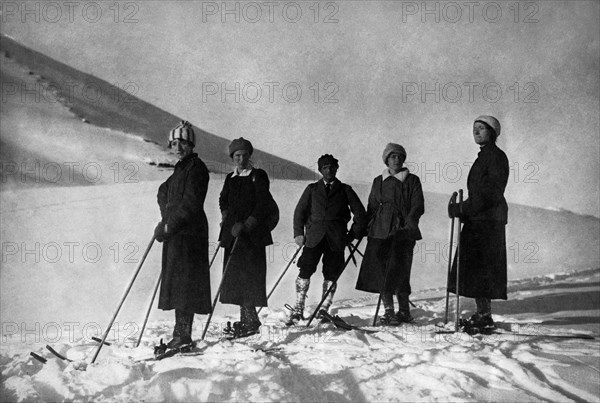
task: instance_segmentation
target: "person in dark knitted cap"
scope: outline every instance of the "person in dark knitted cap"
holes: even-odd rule
[[[368,240],[355,289],[373,293],[380,293],[384,308],[384,313],[379,322],[384,325],[396,325],[413,320],[409,312],[410,276],[415,243],[422,238],[418,225],[420,218],[424,213],[424,196],[419,178],[403,167],[407,155],[405,149],[400,144],[388,143],[385,148],[382,157],[386,167],[381,175],[374,178],[368,201],[367,217],[369,221]],[[393,298],[394,293],[398,299],[399,310],[395,314]]]
[[[230,143],[228,150],[234,164],[234,170],[226,176],[219,199],[222,220],[219,241],[225,251],[224,266],[229,264],[226,274],[222,282],[221,303],[238,305],[240,309],[240,321],[233,323],[233,335],[237,338],[259,333],[261,324],[255,308],[267,306],[266,288],[266,246],[271,245],[273,242],[268,221],[269,212],[267,208],[271,195],[269,190],[270,182],[267,174],[263,169],[254,168],[250,160],[253,150],[252,142],[240,137]],[[233,246],[237,238],[237,243],[234,251]]]
[[[467,181],[468,197],[463,203],[462,210],[458,203],[449,205],[449,217],[461,217],[464,223],[460,235],[461,249],[460,254],[459,295],[475,299],[477,310],[464,325],[473,329],[481,329],[494,326],[491,311],[491,299],[507,299],[507,259],[505,230],[508,216],[508,207],[504,194],[509,175],[509,162],[507,156],[495,143],[501,132],[500,122],[493,116],[483,115],[476,118],[473,124],[473,140],[481,148],[476,159],[470,169]],[[449,280],[449,291],[456,294],[456,260],[455,258]]]
[[[333,285],[332,289],[321,308],[327,311],[331,305],[337,286],[334,282],[343,268],[344,262],[344,248],[355,238],[360,237],[366,227],[364,206],[352,188],[337,179],[338,160],[328,153],[318,158],[318,168],[323,178],[317,182],[309,184],[303,193],[295,209],[293,225],[295,241],[299,247],[304,247],[302,255],[298,261],[300,271],[296,281],[296,303],[293,310],[290,314],[287,324],[291,325],[303,318],[304,305],[310,282],[310,278],[315,272],[322,256],[323,269],[323,297],[329,288]],[[351,217],[350,212],[354,215],[352,228],[348,232],[347,225]]]
[[[191,334],[194,314],[208,314],[211,310],[211,296],[208,253],[208,222],[203,206],[209,184],[209,174],[206,166],[194,151],[195,135],[190,122],[182,121],[169,134],[169,146],[179,159],[171,176],[159,187],[157,199],[162,219],[155,229],[155,240],[163,243],[162,260],[162,273],[158,308],[164,310],[175,310],[175,326],[172,340],[167,344],[167,348],[176,348],[192,342]]]

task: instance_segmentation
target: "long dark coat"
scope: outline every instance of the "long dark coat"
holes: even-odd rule
[[[303,193],[295,209],[293,218],[294,236],[305,235],[305,247],[314,249],[326,236],[331,249],[335,251],[343,251],[346,245],[347,223],[351,220],[350,211],[353,215],[353,226],[356,234],[360,234],[366,225],[366,214],[363,204],[352,188],[336,179],[332,184],[328,194],[323,179],[317,182],[309,184]]]
[[[265,247],[273,243],[270,231],[266,224],[268,212],[265,207],[270,197],[268,175],[264,170],[254,168],[249,176],[235,176],[231,173],[227,175],[219,199],[220,208],[224,217],[219,238],[225,249],[224,269],[231,255],[231,260],[224,278],[220,298],[220,302],[244,306],[267,306],[266,289],[266,256]],[[236,250],[231,253],[235,238],[231,235],[231,229],[236,222],[244,223],[250,217],[254,217],[258,223],[250,232],[242,232],[238,239]]]
[[[384,291],[392,291],[410,294],[410,276],[414,246],[416,241],[422,239],[419,224],[420,218],[424,213],[424,198],[421,183],[418,177],[403,169],[400,180],[390,175],[384,180],[382,174],[374,179],[369,197],[367,212],[369,223],[368,241],[357,282],[356,289],[368,292],[377,293]],[[386,282],[386,272],[388,277]]]
[[[460,235],[461,244],[460,259],[459,293],[464,296],[474,298],[507,299],[507,267],[505,229],[508,215],[508,207],[503,194],[508,181],[509,171],[509,162],[504,152],[492,143],[482,148],[470,170],[467,182],[467,186],[469,198],[464,201],[463,214],[464,225]],[[449,291],[456,294],[456,260],[455,258],[449,281]]]
[[[201,314],[209,313],[211,309],[211,297],[208,252],[208,222],[203,207],[208,187],[209,175],[206,166],[195,154],[191,154],[176,164],[174,172],[159,188],[157,197],[163,224],[167,224],[168,233],[173,234],[163,243],[162,266],[162,276],[158,308],[165,310],[174,309]]]

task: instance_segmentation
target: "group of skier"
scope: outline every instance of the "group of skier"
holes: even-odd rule
[[[382,159],[386,169],[373,180],[366,210],[353,188],[336,178],[340,163],[333,155],[325,154],[318,159],[318,169],[323,178],[305,188],[295,208],[293,220],[294,242],[303,250],[298,262],[299,272],[295,282],[296,302],[288,316],[287,326],[304,319],[305,301],[311,278],[322,260],[323,298],[321,309],[326,313],[331,305],[339,277],[345,266],[344,252],[348,246],[351,254],[359,248],[351,242],[367,237],[367,243],[356,286],[358,290],[379,294],[384,308],[380,323],[384,325],[396,325],[413,321],[409,310],[410,276],[415,243],[422,238],[419,221],[424,212],[424,197],[420,180],[403,165],[408,154],[402,145],[390,143],[383,149]],[[162,270],[159,309],[175,311],[175,328],[168,349],[191,343],[193,315],[211,313],[208,243],[208,221],[203,207],[209,183],[208,169],[193,150],[196,144],[195,134],[189,122],[182,122],[169,133],[169,146],[179,159],[172,175],[159,187],[158,200],[162,219],[155,229],[155,239],[163,243]],[[266,285],[266,247],[273,243],[271,233],[278,219],[278,210],[269,189],[269,178],[265,171],[252,165],[253,146],[250,141],[241,138],[231,141],[228,152],[235,168],[226,177],[219,198],[221,217],[219,244],[224,250],[224,275],[220,290],[220,302],[240,306],[240,320],[233,325],[234,337],[243,337],[258,333],[261,325],[256,308],[267,306]],[[505,229],[508,208],[504,196],[509,170],[507,156],[495,144],[501,130],[500,122],[492,116],[479,116],[473,124],[473,137],[481,152],[470,170],[467,183],[469,197],[462,203],[449,204],[448,215],[462,219],[459,287],[458,294],[476,299],[477,311],[467,322],[475,326],[492,326],[491,299],[506,299],[506,252]],[[456,293],[457,262],[455,258],[449,277],[449,291]],[[398,311],[394,309],[394,294],[398,303]]]

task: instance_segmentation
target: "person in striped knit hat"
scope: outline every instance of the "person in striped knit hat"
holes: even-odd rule
[[[196,139],[192,126],[188,121],[181,121],[169,134],[168,141],[169,147],[179,160],[172,175],[159,187],[157,198],[162,219],[155,229],[155,240],[163,243],[161,284],[158,308],[164,310],[175,310],[175,326],[172,340],[167,344],[167,348],[175,348],[192,343],[191,333],[194,314],[208,314],[211,310],[211,298],[208,249],[208,222],[203,206],[208,188],[209,176],[207,167],[194,151]]]

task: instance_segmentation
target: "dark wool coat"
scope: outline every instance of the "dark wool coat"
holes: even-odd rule
[[[195,154],[191,154],[176,164],[174,172],[159,188],[157,197],[163,224],[167,224],[167,229],[170,236],[163,244],[162,265],[162,276],[158,308],[165,310],[174,309],[201,314],[209,313],[211,309],[211,297],[208,252],[208,223],[203,207],[208,187],[209,177],[207,167]]]
[[[269,212],[265,208],[270,197],[269,184],[269,178],[264,170],[254,168],[249,176],[235,176],[231,173],[227,175],[219,199],[220,208],[224,217],[219,238],[225,249],[224,269],[227,264],[230,254],[232,257],[223,281],[220,298],[221,303],[250,306],[267,306],[266,289],[266,256],[265,247],[273,243],[270,231],[266,223]],[[230,232],[236,222],[244,223],[251,216],[257,220],[257,226],[250,231],[241,233],[235,250],[232,255],[232,247],[235,239]]]
[[[509,164],[505,153],[492,143],[482,148],[469,173],[467,184],[469,198],[464,201],[463,214],[464,225],[460,235],[461,245],[460,258],[459,293],[464,296],[475,298],[507,299],[507,269],[505,227],[507,223],[508,209],[504,194],[509,174]],[[449,288],[450,292],[456,293],[456,259],[454,260],[449,282]]]
[[[295,209],[293,218],[294,236],[305,235],[305,248],[315,248],[325,236],[332,251],[343,251],[346,245],[347,224],[350,220],[352,211],[353,217],[353,230],[356,235],[361,234],[366,226],[366,214],[363,204],[352,188],[336,179],[331,185],[330,193],[327,193],[323,179],[308,185],[301,197]]]
[[[410,277],[414,245],[416,241],[422,239],[422,235],[418,226],[420,218],[424,213],[424,198],[421,183],[418,177],[409,173],[405,167],[401,173],[402,181],[390,175],[384,180],[382,175],[375,178],[371,189],[367,211],[367,217],[369,221],[368,241],[357,282],[356,289],[363,291],[377,293],[384,291],[391,291],[411,294]]]

